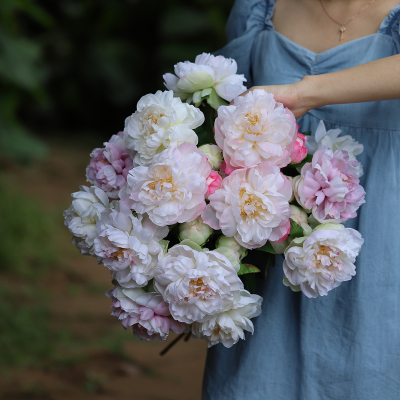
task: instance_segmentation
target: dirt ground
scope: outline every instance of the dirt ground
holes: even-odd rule
[[[62,211],[68,207],[71,201],[70,193],[78,190],[79,184],[85,184],[85,171],[91,149],[96,146],[100,147],[101,143],[92,142],[84,145],[77,139],[68,139],[64,142],[50,143],[51,153],[47,159],[28,168],[18,167],[7,169],[5,179],[13,180],[30,198],[40,200],[55,216],[54,242],[59,261],[39,283],[49,292],[47,301],[52,315],[51,323],[54,330],[61,332],[66,331],[71,336],[90,344],[76,348],[75,354],[83,357],[68,364],[51,366],[47,368],[32,368],[21,370],[12,370],[0,377],[0,400],[32,399],[55,400],[79,399],[120,400],[195,400],[201,398],[201,384],[207,347],[205,342],[198,340],[182,341],[161,358],[158,353],[175,337],[174,333],[165,343],[131,340],[131,331],[125,331],[120,323],[110,315],[110,301],[103,293],[112,287],[109,271],[91,258],[81,256],[71,243],[71,235],[63,225]],[[114,341],[120,338],[123,352],[112,352],[107,342],[101,341],[100,337],[112,337]],[[60,348],[60,352],[71,351]],[[112,332],[113,336],[107,336],[108,332]]]

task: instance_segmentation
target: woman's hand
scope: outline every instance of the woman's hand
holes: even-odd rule
[[[291,111],[292,111],[296,119],[300,117],[310,110],[306,105],[304,96],[302,94],[302,81],[292,84],[281,85],[261,86],[255,86],[240,95],[243,96],[255,89],[261,89],[273,94],[276,101],[281,103]]]
[[[262,86],[253,87],[241,95],[244,95],[255,89],[262,89],[274,95],[276,101],[280,102],[286,107],[291,110],[297,119],[312,109],[333,104],[343,104],[385,100],[400,99],[400,54],[377,60],[354,67],[326,74],[305,76],[299,82],[284,85]]]

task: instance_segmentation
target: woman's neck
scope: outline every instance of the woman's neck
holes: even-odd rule
[[[315,53],[320,53],[336,46],[376,33],[385,18],[393,7],[400,4],[400,0],[377,0],[360,12],[363,7],[369,4],[372,0],[322,0],[322,6],[319,0],[277,0],[272,20],[275,30],[297,44],[310,50]],[[345,29],[342,36],[339,28],[344,25]]]

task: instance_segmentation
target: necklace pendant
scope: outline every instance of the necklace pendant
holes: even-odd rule
[[[340,26],[339,31],[340,29],[340,41],[341,43],[344,39],[344,33],[346,29],[345,26],[341,25],[343,26]]]

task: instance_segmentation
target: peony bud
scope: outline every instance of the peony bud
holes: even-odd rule
[[[200,246],[204,245],[214,230],[211,227],[204,223],[201,217],[197,217],[194,221],[190,222],[186,222],[179,225],[179,240],[182,241],[187,239],[194,242]]]
[[[292,193],[290,200],[289,198],[289,203],[291,203],[295,198],[294,190],[292,189]],[[289,176],[285,176],[287,175],[284,176],[291,182],[292,186],[292,188],[293,188],[293,177]]]
[[[334,223],[327,223],[325,224],[319,224],[319,225],[315,227],[313,231],[318,230],[338,230],[346,228],[343,226],[345,225]]]
[[[215,251],[225,256],[231,263],[236,272],[239,272],[240,268],[240,261],[238,255],[238,253],[229,248],[225,247],[220,247],[215,249]]]
[[[289,236],[288,238],[281,242],[270,242],[276,254],[284,254],[285,251],[288,247],[293,239]]]
[[[198,70],[196,71],[190,71],[177,82],[176,86],[179,91],[186,93],[194,93],[200,90],[207,88],[212,87],[213,83],[214,83],[213,78],[209,73],[205,71]]]
[[[297,137],[292,150],[291,155],[291,163],[295,163],[296,164],[301,162],[307,155],[307,148],[305,144],[305,143],[307,139],[305,135],[300,133],[297,133]]]
[[[206,199],[207,198],[211,195],[218,189],[221,187],[222,179],[221,175],[216,171],[212,170],[206,181],[207,185],[208,185],[208,189],[205,195]]]
[[[308,225],[308,217],[306,213],[298,207],[294,206],[295,205],[290,205],[291,216],[290,218],[299,225],[303,228],[304,234],[304,235],[308,236],[312,232],[312,228]]]
[[[222,150],[217,146],[212,144],[205,144],[207,145],[203,145],[198,148],[199,150],[204,152],[208,159],[210,163],[213,170],[218,170],[223,162]]]
[[[224,247],[229,249],[237,253],[239,260],[242,260],[247,254],[247,249],[243,247],[232,237],[227,237],[223,235],[221,235],[218,239],[216,243],[216,248]]]

